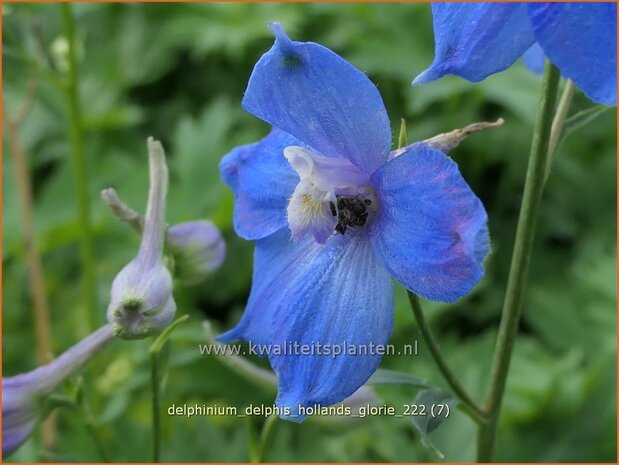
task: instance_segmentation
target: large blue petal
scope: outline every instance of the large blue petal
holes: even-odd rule
[[[525,3],[433,3],[432,7],[435,42],[435,58],[433,64],[413,81],[413,84],[425,84],[448,74],[454,74],[473,82],[481,81],[489,75],[504,70],[510,66],[534,43],[534,39]]]
[[[535,36],[551,62],[557,66],[565,77],[570,78],[593,101],[608,105],[616,105],[617,89],[616,62],[617,48],[616,3],[532,3],[528,7]]]
[[[251,76],[243,101],[243,107],[252,114],[293,135],[326,156],[347,158],[369,174],[386,161],[391,145],[391,133],[389,120],[378,90],[364,74],[329,49],[314,43],[291,42],[278,23],[270,26],[276,36],[275,44],[257,63]]]
[[[217,339],[224,342],[229,342],[242,339],[258,344],[268,344],[272,342],[271,336],[273,325],[273,312],[287,296],[281,290],[290,285],[293,280],[302,279],[308,265],[312,263],[324,246],[315,242],[311,235],[301,241],[292,241],[289,229],[285,228],[270,236],[257,241],[254,253],[252,287],[246,309],[238,325],[224,334],[220,335]]]
[[[271,133],[259,142],[238,147],[223,157],[220,163],[220,172],[223,179],[232,190],[235,196],[234,217],[234,224],[237,234],[245,239],[254,240],[268,236],[287,225],[286,212],[287,203],[299,180],[298,176],[283,155],[283,149],[292,145],[303,145],[299,140],[278,129],[273,129]]]
[[[372,176],[380,203],[379,212],[370,227],[370,235],[373,246],[390,272],[410,290],[427,299],[445,302],[453,302],[468,293],[483,276],[483,262],[489,251],[487,216],[482,204],[461,176],[456,163],[441,152],[422,145],[418,145],[389,162]]]
[[[324,245],[317,244],[311,237],[291,243],[289,233],[283,230],[256,243],[254,282],[248,307],[239,325],[230,332],[221,336],[220,340],[246,339],[258,344],[268,344],[273,352],[269,356],[272,367],[278,374],[279,385],[278,406],[290,408],[290,414],[283,417],[302,422],[303,416],[298,407],[309,407],[318,404],[325,406],[340,402],[355,392],[377,368],[381,358],[380,351],[370,347],[387,344],[393,328],[393,293],[390,275],[374,254],[367,236],[359,235],[334,236]],[[333,353],[335,345],[345,352],[338,356],[324,355],[327,345]],[[351,355],[352,348],[368,351],[366,355]],[[315,352],[304,355],[303,350]],[[289,349],[287,354],[280,353]]]

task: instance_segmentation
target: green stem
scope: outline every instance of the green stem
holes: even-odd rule
[[[189,315],[183,315],[166,327],[154,341],[149,348],[151,371],[152,412],[153,448],[153,463],[157,463],[160,461],[161,415],[160,403],[161,391],[161,378],[159,360],[159,356],[161,351],[175,329],[189,318]]]
[[[408,296],[415,319],[432,357],[447,383],[462,402],[462,411],[467,414],[475,421],[479,424],[483,424],[486,420],[484,412],[476,403],[459,381],[457,377],[450,368],[447,363],[441,352],[437,342],[426,320],[420,304],[419,299],[414,293],[408,291]]]
[[[85,391],[83,393],[84,387],[83,385],[79,388],[82,390],[76,403],[85,426],[94,443],[103,463],[109,463],[110,461],[103,443],[99,435],[95,421],[89,406]]]
[[[535,230],[535,225],[544,186],[546,165],[549,155],[549,142],[560,74],[556,67],[547,62],[545,69],[537,118],[533,134],[531,149],[510,269],[491,371],[490,382],[485,407],[488,417],[488,422],[480,428],[478,438],[478,462],[491,462],[503,396],[513,348],[517,333]]]
[[[82,266],[84,299],[86,304],[88,327],[87,332],[94,331],[98,324],[95,265],[93,247],[93,237],[91,221],[90,200],[83,135],[83,129],[79,91],[79,79],[76,55],[75,27],[70,3],[61,3],[63,21],[68,47],[68,79],[66,89],[68,105],[69,123],[69,135],[71,146],[71,153],[74,176],[74,186],[78,204],[79,240]]]
[[[279,418],[275,414],[270,416],[266,419],[261,432],[260,437],[257,456],[257,462],[261,463],[265,461],[266,455],[276,431]]]
[[[151,377],[152,399],[152,418],[153,440],[153,462],[157,464],[160,460],[160,438],[161,430],[160,407],[160,394],[159,365],[158,361],[159,357],[159,351],[154,351],[150,353],[151,365]]]
[[[254,429],[252,418],[251,416],[246,416],[244,422],[248,438],[248,451],[249,459],[250,463],[259,463],[259,447],[258,438],[256,437],[256,433]]]
[[[545,181],[548,178],[553,161],[555,152],[558,145],[569,109],[575,90],[575,86],[571,80],[568,80],[564,89],[552,122],[551,131],[549,142],[547,162],[545,169]]]

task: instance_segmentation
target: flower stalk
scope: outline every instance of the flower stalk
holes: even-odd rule
[[[563,131],[562,131],[569,109],[575,90],[575,84],[570,80],[568,80],[564,89],[560,100],[552,123],[549,143],[548,154],[545,172],[545,180],[548,179],[556,150]]]
[[[63,24],[68,45],[68,79],[65,87],[67,96],[69,120],[69,134],[75,191],[78,204],[79,239],[83,279],[83,290],[87,312],[88,332],[92,331],[98,323],[95,266],[93,246],[93,233],[92,229],[87,168],[83,135],[83,125],[79,92],[79,76],[77,66],[76,49],[75,26],[70,2],[61,4]]]
[[[545,68],[540,101],[534,132],[517,229],[501,318],[491,371],[490,382],[485,407],[489,422],[480,428],[478,438],[478,454],[477,458],[479,462],[491,462],[503,397],[512,353],[518,329],[535,231],[536,221],[545,182],[546,167],[550,156],[549,147],[553,117],[560,77],[560,73],[555,66],[547,61]]]
[[[447,383],[462,403],[462,410],[465,413],[478,424],[482,424],[486,422],[485,412],[481,408],[465,389],[449,366],[442,353],[422,310],[419,299],[414,293],[407,291],[412,310],[421,333],[433,359]]]
[[[160,353],[168,339],[176,328],[188,319],[190,315],[183,315],[167,327],[154,341],[149,350],[151,366],[152,413],[153,445],[153,462],[157,464],[160,460],[161,442],[161,427],[160,400],[162,388],[161,377],[161,367],[159,361]]]

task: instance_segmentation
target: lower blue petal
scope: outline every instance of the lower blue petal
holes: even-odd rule
[[[275,310],[286,297],[281,291],[284,287],[289,286],[292,280],[302,279],[306,268],[306,264],[312,264],[324,246],[315,242],[311,236],[299,241],[292,241],[289,229],[285,228],[267,237],[257,241],[254,253],[252,287],[246,309],[239,323],[236,327],[221,335],[217,339],[223,342],[230,342],[238,340],[244,340],[259,344],[268,344],[272,342],[271,335],[273,324],[273,314]]]
[[[432,7],[435,42],[435,58],[432,66],[415,78],[413,85],[428,83],[447,74],[454,74],[473,82],[481,81],[489,75],[504,70],[513,64],[534,42],[525,3],[433,3]]]
[[[467,294],[483,276],[483,262],[489,251],[489,244],[486,213],[482,205],[460,174],[457,165],[443,153],[423,145],[418,145],[387,163],[373,175],[372,180],[376,188],[380,205],[378,215],[370,226],[370,237],[376,252],[390,272],[411,291],[427,299],[452,303]]]
[[[311,237],[297,242],[291,242],[289,233],[283,230],[257,243],[253,288],[246,312],[238,326],[230,332],[221,336],[219,340],[245,339],[257,344],[269,344],[271,365],[278,375],[279,393],[276,403],[279,407],[290,409],[282,417],[295,421],[303,421],[304,415],[301,409],[318,405],[327,406],[344,400],[362,386],[376,369],[383,355],[375,346],[383,346],[388,342],[393,326],[393,293],[390,275],[375,255],[367,237],[359,234],[331,237],[324,246],[317,244]],[[365,355],[351,355],[352,350],[366,351]],[[333,350],[345,352],[334,357]]]
[[[234,226],[238,235],[249,240],[262,239],[287,225],[286,214],[287,203],[299,180],[298,176],[282,154],[285,147],[304,145],[294,137],[278,129],[273,129],[271,133],[259,142],[238,147],[223,157],[220,163],[220,172],[223,180],[232,190],[235,196],[234,215]]]
[[[562,75],[570,79],[592,100],[598,103],[609,105],[616,105],[617,90],[616,65],[617,46],[616,3],[531,3],[528,7],[535,36],[550,61],[560,69]]]

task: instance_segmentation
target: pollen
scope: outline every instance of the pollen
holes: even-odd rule
[[[304,216],[311,220],[319,218],[324,215],[324,208],[322,203],[309,194],[304,194],[302,197],[302,209]]]

